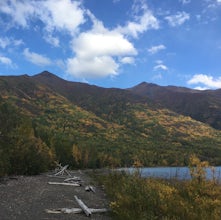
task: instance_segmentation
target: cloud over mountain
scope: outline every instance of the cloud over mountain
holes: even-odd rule
[[[188,82],[188,84],[199,85],[198,87],[195,88],[207,89],[210,88],[216,89],[221,88],[221,77],[215,78],[212,76],[204,74],[197,74],[193,76]],[[203,87],[200,86],[201,85],[203,85]]]
[[[77,77],[90,78],[113,76],[118,74],[120,65],[125,64],[131,64],[134,60],[133,56],[137,56],[137,51],[134,46],[132,42],[127,38],[127,35],[137,38],[139,33],[146,31],[150,28],[158,28],[158,24],[157,20],[148,9],[146,4],[142,3],[144,4],[137,6],[136,10],[144,12],[138,17],[136,17],[135,21],[130,21],[124,26],[118,26],[112,29],[105,28],[102,22],[95,17],[90,11],[87,11],[87,15],[93,23],[93,27],[89,30],[85,32],[80,33],[78,37],[73,39],[72,44],[72,49],[75,55],[74,57],[67,60],[67,72]],[[119,62],[119,57],[122,62]]]
[[[52,63],[52,61],[48,58],[45,56],[30,51],[29,48],[25,48],[23,53],[27,60],[37,65],[42,66],[51,65]]]
[[[134,1],[132,8],[132,13],[131,20],[126,21],[125,25],[117,25],[113,28],[104,27],[103,23],[89,10],[84,9],[83,4],[78,1],[64,0],[28,1],[22,1],[18,2],[10,0],[8,2],[2,3],[1,12],[5,13],[12,19],[12,23],[9,25],[18,25],[24,28],[30,28],[31,21],[39,21],[43,23],[45,32],[43,38],[47,42],[56,47],[60,47],[61,42],[58,36],[58,32],[65,31],[69,34],[70,44],[71,45],[69,49],[73,52],[74,56],[66,58],[66,72],[78,78],[91,78],[111,76],[118,74],[120,65],[133,63],[134,59],[133,56],[136,56],[138,52],[132,42],[128,37],[137,38],[143,33],[150,29],[158,29],[159,27],[158,20],[148,8],[147,4],[143,1]],[[25,48],[23,53],[26,59],[36,65],[50,65],[52,61],[45,56],[34,51],[30,52],[28,48]],[[81,25],[86,22],[91,22],[93,25],[86,30],[81,29]],[[5,42],[0,42],[3,47]]]
[[[134,0],[129,1],[121,0],[90,1],[70,0],[1,0],[0,5],[0,50],[2,74],[18,74],[26,72],[39,72],[50,67],[50,71],[54,72],[67,79],[85,81],[102,86],[106,85],[111,87],[122,86],[126,88],[135,82],[142,81],[152,81],[161,85],[172,84],[187,86],[194,86],[186,81],[198,73],[210,73],[213,80],[219,78],[221,66],[220,59],[220,40],[221,4],[220,0],[179,0],[175,1],[167,0],[162,1]],[[159,70],[169,72],[159,77]],[[163,60],[164,64],[155,64],[156,60]],[[125,82],[123,75],[128,78]]]

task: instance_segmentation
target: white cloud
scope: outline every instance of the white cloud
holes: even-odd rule
[[[124,55],[127,54],[136,55],[137,53],[133,45],[125,38],[122,35],[115,32],[109,31],[108,30],[104,33],[98,33],[88,32],[80,34],[78,38],[73,42],[73,49],[77,55],[78,56],[82,58],[85,58],[94,56],[105,56],[103,55],[114,56]]]
[[[183,4],[188,4],[192,1],[190,0],[181,0],[179,1]]]
[[[50,32],[56,30],[66,30],[72,33],[76,32],[79,26],[85,22],[83,9],[80,7],[81,3],[77,1],[65,0],[45,0],[47,1],[42,1],[38,4],[35,5],[39,6],[37,8],[38,11],[36,12],[39,16],[40,14],[40,19],[45,23],[46,27],[46,29]]]
[[[43,38],[47,41],[45,42],[47,42],[55,47],[59,47],[60,43],[59,38],[55,37],[54,37],[50,34],[49,34]]]
[[[160,44],[161,45],[153,46],[150,48],[148,50],[149,53],[154,54],[160,51],[161,50],[167,49],[166,48],[164,45]]]
[[[5,65],[12,66],[12,60],[10,58],[3,56],[0,55],[0,63],[1,63]]]
[[[119,27],[119,31],[124,34],[130,35],[136,38],[137,38],[139,33],[142,33],[150,29],[158,29],[159,27],[159,25],[157,19],[154,17],[150,11],[146,11],[139,19],[138,22],[128,22],[128,24],[127,25],[123,27]]]
[[[0,6],[0,11],[10,16],[11,16],[11,18],[12,24],[9,25],[19,25],[23,27],[27,27],[29,18],[33,16],[35,12],[35,8],[32,3],[32,1],[21,1],[10,0],[6,1],[1,1]]]
[[[124,57],[120,59],[120,62],[124,64],[132,64],[136,61],[134,61],[134,57]]]
[[[23,42],[22,40],[16,40],[12,38],[4,37],[5,38],[0,38],[0,47],[4,49],[9,46],[18,46],[24,43]]]
[[[163,61],[161,60],[156,60],[155,63],[158,64],[163,64]]]
[[[168,21],[169,25],[173,27],[182,25],[184,23],[188,20],[190,19],[190,15],[187,13],[183,11],[184,12],[177,12],[177,14],[168,16],[167,16],[164,18]]]
[[[162,60],[156,60],[155,62],[156,64],[153,69],[155,71],[160,70],[167,71],[168,69],[168,67],[164,64]]]
[[[4,49],[9,45],[10,45],[10,41],[9,38],[0,38],[0,47]]]
[[[114,57],[118,57],[128,55],[136,55],[137,52],[133,45],[122,35],[116,32],[104,29],[105,31],[101,33],[99,30],[94,29],[88,32],[81,33],[78,38],[74,39],[73,44],[73,50],[75,53],[75,57],[68,59],[67,66],[67,72],[77,77],[86,78],[105,77],[109,75],[116,75],[119,67],[119,64]]]
[[[20,40],[12,39],[11,42],[11,44],[15,46],[19,46],[23,44],[24,44],[23,40],[19,39]]]
[[[125,26],[117,26],[116,28],[110,29],[105,28],[102,22],[95,17],[89,10],[85,11],[85,12],[93,24],[93,28],[88,31],[80,33],[77,37],[73,39],[72,44],[72,50],[75,55],[74,57],[67,60],[67,72],[79,78],[87,78],[104,77],[116,75],[118,74],[120,65],[127,64],[134,64],[134,57],[132,57],[137,55],[137,51],[131,41],[126,37],[129,36],[136,38],[139,36],[137,35],[146,31],[151,28],[158,28],[159,26],[157,19],[153,15],[151,11],[148,8],[144,1],[135,1],[135,4],[133,6],[133,14],[140,14],[133,17],[133,21],[128,21]]]
[[[128,35],[133,37],[136,38],[138,37],[138,34],[140,34],[150,29],[158,29],[159,27],[159,23],[157,19],[153,14],[151,10],[148,9],[148,7],[144,1],[135,1],[134,10],[138,15],[135,16],[135,21],[130,21],[124,26],[119,26],[117,29],[120,33]]]
[[[137,50],[132,42],[131,38],[137,38],[143,33],[150,29],[159,29],[159,23],[157,19],[149,8],[144,0],[134,0],[132,6],[131,19],[127,21],[124,25],[119,25],[110,29],[104,27],[103,23],[99,20],[88,10],[84,9],[83,5],[83,1],[63,0],[14,0],[7,0],[5,1],[0,1],[0,12],[7,16],[7,20],[11,21],[10,27],[17,28],[33,28],[32,24],[40,21],[39,26],[43,25],[43,39],[47,42],[55,47],[59,47],[61,42],[60,36],[66,36],[71,40],[67,42],[70,46],[71,53],[73,51],[73,56],[68,58],[64,61],[68,73],[80,78],[103,77],[117,75],[121,65],[134,63],[134,58],[137,54]],[[23,54],[27,60],[37,65],[51,65],[52,61],[48,57],[34,52],[30,48],[25,48]],[[80,29],[86,21],[89,21],[86,26],[86,30]],[[0,42],[0,46],[5,47],[9,44],[6,42]],[[61,67],[63,62],[59,62]],[[92,21],[92,28],[90,26]]]
[[[29,49],[30,48],[25,48],[23,52],[24,55],[29,62],[31,62],[36,65],[43,66],[51,65],[52,63],[50,59],[45,56],[38,54],[34,52],[30,52]]]
[[[105,77],[110,76],[117,75],[120,64],[132,63],[133,59],[132,57],[138,54],[132,43],[121,33],[117,29],[110,30],[104,27],[103,23],[97,19],[95,17],[90,11],[87,11],[87,14],[93,23],[92,29],[86,32],[80,33],[78,37],[73,39],[72,44],[72,49],[76,57],[70,58],[67,61],[67,72],[72,75],[79,78],[88,78]],[[132,58],[128,58],[122,59],[122,57],[130,57]]]
[[[206,87],[204,87],[198,86],[193,89],[198,90],[208,90],[210,88]]]
[[[91,57],[87,59],[82,59],[78,57],[71,58],[67,60],[67,72],[79,78],[100,78],[109,76],[117,75],[117,71],[119,66],[111,56],[97,56],[95,57]]]
[[[32,0],[28,1],[26,0],[22,0],[18,1],[14,0],[9,0],[5,1],[0,1],[0,12],[4,13],[4,14],[9,16],[11,23],[4,24],[10,28],[14,27],[18,28],[18,26],[25,28],[31,27],[31,21],[40,21],[43,23],[45,32],[43,39],[48,43],[56,47],[60,47],[60,41],[57,34],[58,31],[66,31],[72,35],[77,34],[79,26],[85,22],[84,11],[81,7],[81,1],[63,0],[38,0],[40,1]],[[12,39],[0,39],[0,45],[3,49],[12,43]],[[48,60],[42,59],[39,56],[37,59],[35,55],[34,62],[41,65],[44,65],[48,63]],[[14,46],[18,46],[22,42],[17,41],[13,41]],[[28,54],[29,59],[31,54]],[[39,60],[41,62],[35,61],[35,60]],[[28,50],[25,54],[27,55]]]
[[[193,76],[187,83],[191,85],[194,84],[201,84],[205,86],[201,87],[197,87],[200,88],[212,88],[214,89],[221,88],[221,77],[216,78],[218,79],[213,78],[213,76],[211,76],[203,74],[197,74]]]
[[[11,26],[21,26],[24,28],[29,28],[29,23],[33,20],[38,20],[42,21],[44,25],[46,30],[50,33],[54,31],[58,31],[63,30],[67,31],[72,34],[78,32],[78,27],[85,22],[84,11],[81,7],[81,2],[77,1],[65,0],[41,0],[37,1],[33,0],[28,1],[24,0],[17,1],[15,0],[9,0],[7,1],[1,1],[0,6],[0,12],[1,12],[11,17]]]
[[[154,67],[155,72],[157,70],[162,70],[167,71],[168,69],[169,68],[165,65],[163,64],[159,64],[155,66]]]

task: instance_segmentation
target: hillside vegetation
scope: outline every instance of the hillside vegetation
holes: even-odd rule
[[[150,100],[155,100],[164,107],[183,115],[189,116],[196,120],[206,123],[215,128],[221,130],[221,89],[213,90],[197,90],[180,87],[172,86],[159,86],[155,84],[147,83],[143,82],[143,83],[129,89],[131,91],[135,94],[139,95]]]
[[[16,173],[36,173],[41,172],[52,166],[55,160],[76,168],[83,167],[128,166],[139,163],[145,166],[186,165],[190,154],[196,153],[198,157],[217,165],[221,164],[221,131],[215,129],[204,123],[194,120],[187,116],[181,115],[165,108],[150,100],[126,90],[118,89],[107,89],[86,84],[65,81],[48,72],[44,72],[32,77],[25,75],[0,77],[0,88],[1,92],[0,105],[0,151],[1,175]]]

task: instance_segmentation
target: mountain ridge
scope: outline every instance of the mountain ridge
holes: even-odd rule
[[[213,127],[217,129],[221,129],[221,89],[213,90],[195,90],[182,87],[166,86],[164,87],[156,85],[150,85],[147,83],[143,83],[129,89],[136,94],[154,100],[166,108],[181,114],[192,117],[194,119],[208,124]]]
[[[183,115],[192,117],[194,119],[201,122],[206,123],[215,128],[221,130],[221,89],[213,90],[197,90],[184,87],[174,86],[160,86],[156,84],[144,82],[127,89],[111,88],[105,88],[85,83],[76,82],[72,82],[64,80],[51,73],[45,71],[32,77],[40,79],[41,83],[45,83],[53,89],[56,90],[61,87],[60,92],[67,97],[72,101],[75,101],[75,103],[87,108],[87,110],[91,110],[91,107],[87,106],[82,102],[87,102],[84,95],[78,95],[84,91],[92,96],[96,96],[98,97],[101,93],[105,95],[107,93],[116,91],[120,91],[124,93],[129,90],[130,94],[127,95],[131,97],[135,103],[136,101],[144,103],[147,102],[151,102],[155,105],[159,105],[169,109]],[[61,83],[54,84],[52,83],[59,81]],[[79,96],[69,95],[74,93]],[[47,81],[48,77],[51,80]]]
[[[30,80],[30,83],[36,82],[44,85],[56,92],[58,92],[72,102],[90,111],[92,110],[96,102],[103,102],[105,97],[116,96],[116,93],[124,97],[127,97],[127,101],[136,103],[139,102],[144,103],[148,102],[155,106],[167,108],[182,115],[189,116],[198,121],[208,124],[216,129],[221,130],[221,89],[213,90],[197,90],[184,87],[174,86],[161,86],[152,83],[142,82],[130,88],[125,89],[115,88],[106,88],[86,83],[69,81],[61,78],[54,74],[47,71],[42,72],[32,76],[28,76],[27,74],[19,76],[1,76],[1,78],[7,78],[11,80],[17,79],[19,81],[26,80]],[[88,100],[91,99],[92,105],[89,105]],[[101,93],[104,97],[100,96]]]
[[[30,134],[38,139],[48,147],[50,156],[54,152],[56,159],[61,162],[76,167],[130,166],[138,160],[145,166],[184,165],[188,164],[188,155],[195,153],[202,159],[208,160],[213,164],[221,164],[221,131],[213,128],[209,125],[166,108],[163,103],[153,98],[159,91],[161,96],[166,95],[169,97],[168,89],[176,98],[175,90],[185,95],[199,94],[190,92],[186,94],[186,88],[179,88],[169,87],[166,91],[159,86],[152,84],[146,88],[146,82],[134,88],[144,87],[138,92],[133,89],[104,88],[83,83],[73,82],[62,79],[51,73],[45,71],[41,73],[33,76],[8,76],[0,77],[0,121],[3,120],[0,130],[4,128],[4,124],[10,127],[7,123],[7,117],[10,117],[12,111],[7,112],[4,106],[8,106],[23,115],[25,127],[25,120],[29,119]],[[18,143],[23,143],[23,130],[16,131],[19,127],[20,121],[15,129],[15,134],[19,133],[22,140]],[[147,96],[149,93],[149,87],[151,87],[152,96]],[[11,147],[16,147],[16,142]],[[1,139],[0,141],[0,152],[1,150]],[[3,143],[7,146],[7,141]],[[210,94],[206,93],[209,98]]]

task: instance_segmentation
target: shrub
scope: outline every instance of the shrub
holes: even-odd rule
[[[220,207],[221,205],[221,187],[215,179],[209,180],[206,179],[205,169],[210,165],[206,162],[201,162],[196,156],[190,156],[190,171],[192,176],[191,180],[182,181],[174,179],[167,180],[151,178],[141,178],[140,173],[130,174],[115,172],[111,173],[105,177],[103,181],[107,192],[111,200],[110,206],[112,210],[115,219],[141,220],[156,219],[162,219],[205,220],[209,219],[212,220],[220,219],[221,213]]]

